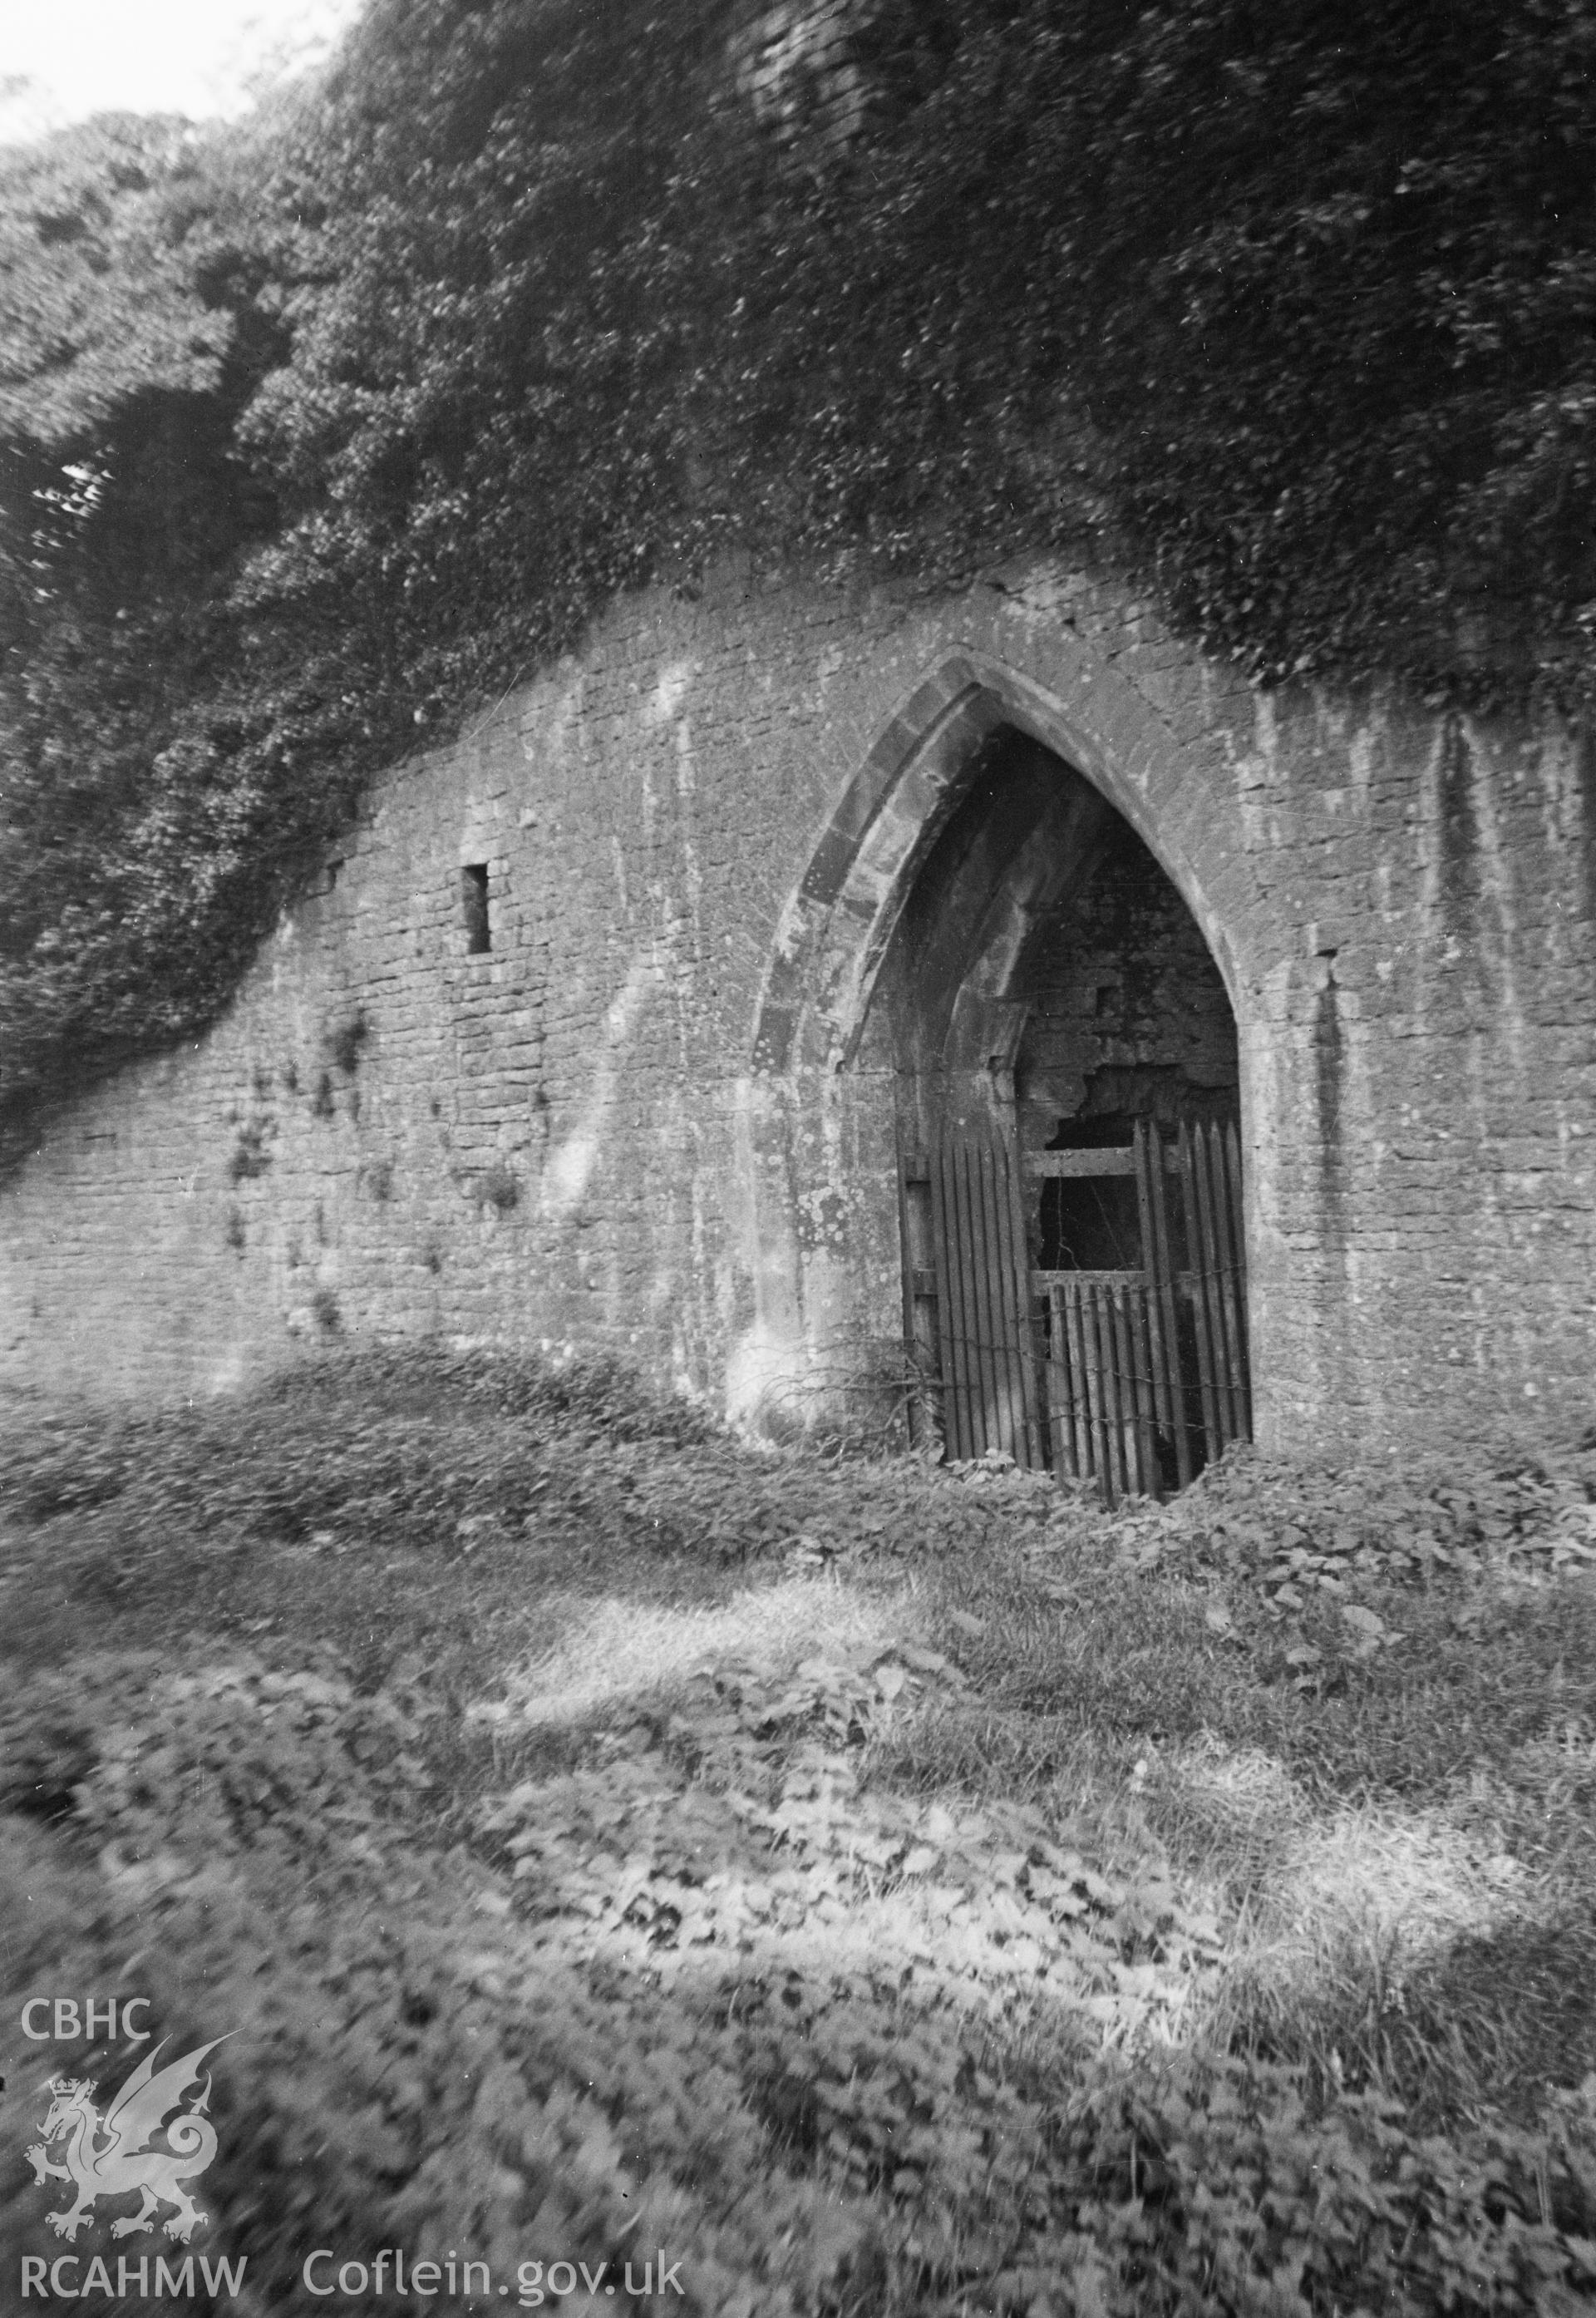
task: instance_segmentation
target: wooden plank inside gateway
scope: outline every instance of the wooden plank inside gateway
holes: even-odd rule
[[[1018,1169],[1000,1139],[953,1135],[901,1165],[904,1264],[904,1319],[911,1430],[917,1442],[938,1436],[952,1460],[1003,1451],[1021,1464],[1094,1480],[1110,1501],[1129,1491],[1161,1497],[1251,1430],[1240,1141],[1234,1128],[1182,1126],[1169,1146],[1150,1122],[1138,1122],[1129,1147],[1026,1154],[1022,1171],[1032,1179],[1129,1177],[1135,1184],[1142,1264],[1121,1271],[1030,1269]],[[1177,1176],[1186,1262],[1179,1266],[1166,1183]]]
[[[1023,1210],[1008,1150],[997,1139],[949,1135],[924,1155],[905,1160],[902,1167],[907,1334],[910,1322],[911,1255],[918,1251],[915,1199],[923,1200],[936,1288],[934,1332],[938,1359],[935,1397],[945,1451],[950,1460],[965,1460],[1000,1451],[1028,1469],[1045,1464],[1034,1346],[1034,1300],[1027,1264]],[[920,1360],[930,1331],[923,1316],[912,1318],[911,1357]]]
[[[1239,1137],[1234,1128],[1183,1126],[1168,1146],[1151,1122],[1138,1121],[1130,1147],[1031,1153],[1023,1163],[1031,1178],[1076,1180],[1130,1176],[1135,1184],[1142,1263],[1122,1271],[1034,1270],[1030,1284],[1046,1311],[1046,1358],[1043,1368],[1048,1446],[1055,1470],[1096,1480],[1109,1502],[1126,1490],[1159,1496],[1188,1485],[1199,1462],[1215,1459],[1232,1440],[1251,1437],[1245,1331],[1246,1293]],[[1170,1175],[1179,1179],[1186,1264],[1179,1269],[1167,1192]]]

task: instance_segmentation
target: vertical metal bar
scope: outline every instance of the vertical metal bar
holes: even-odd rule
[[[1136,1417],[1135,1379],[1125,1286],[1116,1281],[1110,1290],[1110,1307],[1112,1312],[1116,1393],[1119,1405],[1122,1452],[1127,1491],[1144,1494]]]
[[[1129,1370],[1129,1351],[1124,1315],[1122,1289],[1117,1282],[1104,1282],[1104,1302],[1114,1409],[1116,1421],[1117,1457],[1116,1473],[1123,1472],[1123,1485],[1127,1495],[1138,1492],[1139,1481],[1132,1415],[1134,1404]]]
[[[1207,1136],[1200,1125],[1193,1130],[1192,1144],[1197,1210],[1202,1239],[1205,1289],[1209,1313],[1216,1404],[1219,1410],[1222,1433],[1226,1442],[1238,1436],[1240,1410],[1233,1389],[1231,1350],[1225,1327],[1217,1227],[1217,1208],[1208,1162]]]
[[[1000,1146],[1000,1235],[1005,1256],[1005,1278],[1015,1324],[1018,1388],[1021,1400],[1025,1451],[1019,1461],[1035,1469],[1042,1463],[1038,1418],[1038,1383],[1036,1352],[1036,1300],[1031,1290],[1027,1235],[1020,1190],[1021,1173],[1018,1146]]]
[[[1112,1298],[1106,1285],[1099,1283],[1095,1294],[1095,1301],[1107,1456],[1116,1496],[1124,1496],[1127,1487],[1124,1453],[1123,1423],[1113,1326]]]
[[[982,1155],[983,1196],[989,1217],[996,1354],[1006,1446],[1019,1467],[1030,1464],[1026,1400],[1020,1366],[1022,1320],[1017,1298],[1011,1239],[1009,1235],[1006,1156],[1000,1144],[984,1146]]]
[[[966,1139],[960,1140],[960,1164],[970,1230],[969,1240],[976,1342],[980,1368],[980,1420],[982,1451],[1008,1448],[1002,1424],[1000,1342],[993,1314],[993,1265],[983,1182],[983,1149]]]
[[[994,1338],[991,1309],[991,1261],[983,1229],[978,1153],[962,1137],[955,1149],[960,1191],[960,1211],[964,1223],[963,1243],[967,1268],[968,1293],[967,1305],[972,1325],[971,1372],[974,1388],[972,1414],[977,1456],[1004,1444],[997,1435],[997,1385]]]
[[[1133,1422],[1133,1401],[1128,1368],[1128,1344],[1124,1341],[1125,1332],[1118,1289],[1105,1283],[1100,1304],[1106,1368],[1109,1376],[1115,1424],[1113,1442],[1116,1483],[1125,1494],[1134,1493],[1137,1487]]]
[[[1098,1469],[1093,1452],[1080,1288],[1079,1283],[1067,1283],[1063,1289],[1071,1372],[1071,1420],[1075,1435],[1077,1470],[1083,1476],[1091,1477]]]
[[[1066,1371],[1061,1355],[1062,1304],[1056,1289],[1049,1286],[1045,1298],[1048,1314],[1045,1353],[1040,1369],[1043,1397],[1043,1420],[1052,1469],[1060,1478],[1071,1470],[1062,1417],[1066,1387]]]
[[[1134,1128],[1134,1147],[1142,1262],[1149,1284],[1143,1308],[1150,1342],[1150,1367],[1155,1418],[1161,1429],[1173,1433],[1167,1359],[1164,1352],[1162,1322],[1158,1294],[1158,1275],[1152,1172],[1156,1145],[1156,1130],[1139,1119]]]
[[[981,1391],[976,1342],[973,1282],[968,1244],[968,1215],[962,1185],[959,1146],[950,1137],[944,1145],[946,1193],[952,1226],[957,1281],[955,1335],[962,1385],[962,1458],[979,1456],[985,1445],[979,1411]]]
[[[945,1378],[945,1423],[947,1448],[955,1461],[970,1457],[969,1393],[963,1304],[963,1279],[958,1250],[958,1220],[956,1200],[952,1195],[950,1148],[946,1139],[940,1139],[932,1157],[933,1209],[940,1273],[939,1320]]]
[[[1087,1285],[1081,1292],[1081,1317],[1093,1450],[1092,1468],[1106,1502],[1111,1505],[1115,1502],[1113,1470],[1110,1458],[1098,1321],[1096,1285]]]
[[[1179,1123],[1179,1151],[1192,1296],[1206,1456],[1210,1461],[1219,1457],[1223,1442],[1215,1393],[1208,1307],[1203,1267],[1203,1240],[1198,1218],[1197,1189],[1193,1170],[1192,1137],[1186,1122]]]
[[[962,1140],[950,1143],[954,1201],[957,1217],[961,1288],[964,1328],[964,1352],[967,1383],[966,1418],[971,1457],[980,1457],[990,1445],[986,1419],[991,1383],[986,1372],[979,1266],[970,1193],[967,1149]]]
[[[1047,1298],[1050,1317],[1049,1352],[1045,1367],[1047,1412],[1054,1473],[1078,1476],[1079,1467],[1075,1446],[1069,1349],[1065,1330],[1065,1301],[1062,1289],[1055,1283],[1048,1289]]]
[[[1150,1319],[1156,1307],[1151,1288],[1131,1284],[1127,1289],[1137,1414],[1137,1434],[1143,1492],[1161,1500],[1164,1494],[1157,1451],[1152,1358],[1150,1344]]]
[[[975,1388],[975,1429],[978,1433],[978,1456],[1007,1445],[999,1436],[999,1414],[996,1410],[996,1380],[991,1370],[991,1249],[987,1248],[987,1221],[980,1197],[980,1151],[964,1138],[959,1138],[959,1199],[969,1224],[966,1244],[971,1259],[971,1316],[975,1341],[971,1348],[971,1366],[979,1384]]]
[[[1213,1373],[1212,1353],[1201,1271],[1195,1270],[1186,1274],[1188,1301],[1191,1314],[1197,1358],[1199,1393],[1203,1421],[1205,1461],[1213,1462],[1217,1459],[1224,1446]]]
[[[972,1154],[980,1191],[985,1279],[995,1384],[993,1419],[998,1435],[995,1444],[1014,1456],[1017,1463],[1025,1463],[1022,1397],[1018,1388],[1018,1321],[1012,1311],[1008,1253],[1000,1228],[1000,1213],[1006,1210],[1006,1199],[1000,1208],[998,1172],[999,1155],[991,1144],[982,1143]]]
[[[929,1271],[935,1278],[935,1250],[929,1242],[928,1162],[922,1155],[899,1155],[899,1184],[905,1362],[904,1401],[910,1440],[919,1448],[938,1433],[937,1321],[934,1308],[940,1298],[924,1296],[917,1288],[917,1278]]]
[[[1160,1315],[1165,1352],[1179,1487],[1189,1486],[1193,1473],[1175,1297],[1175,1282],[1169,1224],[1165,1158],[1161,1137],[1155,1125],[1150,1128],[1148,1181],[1152,1207],[1153,1252],[1149,1258],[1155,1299]]]

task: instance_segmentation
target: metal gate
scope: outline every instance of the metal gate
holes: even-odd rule
[[[1006,1148],[996,1141],[947,1137],[928,1155],[904,1160],[901,1169],[907,1336],[917,1388],[918,1431],[937,1431],[951,1459],[965,1460],[997,1450],[1030,1467],[1045,1462],[1039,1415],[1033,1303],[1019,1190]]]
[[[1027,1180],[1130,1177],[1134,1182],[1141,1262],[1123,1271],[1038,1270],[1029,1266],[1021,1187],[1004,1145],[994,1138],[947,1136],[929,1154],[905,1158],[901,1169],[906,1341],[912,1368],[911,1421],[919,1438],[936,1433],[954,1460],[1004,1451],[1021,1464],[1095,1480],[1109,1502],[1128,1492],[1161,1496],[1251,1431],[1240,1143],[1235,1127],[1181,1125],[1169,1144],[1150,1123],[1138,1122],[1128,1147],[1028,1153],[1021,1162]]]

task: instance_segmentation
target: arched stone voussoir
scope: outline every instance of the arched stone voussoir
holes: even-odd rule
[[[1136,830],[1194,912],[1235,1004],[1239,993],[1235,955],[1215,886],[1233,879],[1245,839],[1217,754],[1210,764],[1182,745],[1155,709],[1109,667],[1061,637],[1053,683],[1024,668],[991,651],[965,645],[943,656],[895,710],[840,795],[782,916],[760,999],[751,1056],[754,1073],[769,1076],[844,1067],[856,1051],[874,982],[915,876],[972,777],[983,740],[1005,726],[1029,735],[1088,779]]]

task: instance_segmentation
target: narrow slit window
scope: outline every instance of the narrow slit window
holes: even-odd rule
[[[485,863],[463,866],[461,872],[461,890],[468,954],[487,953],[491,948],[489,909],[488,867]]]

